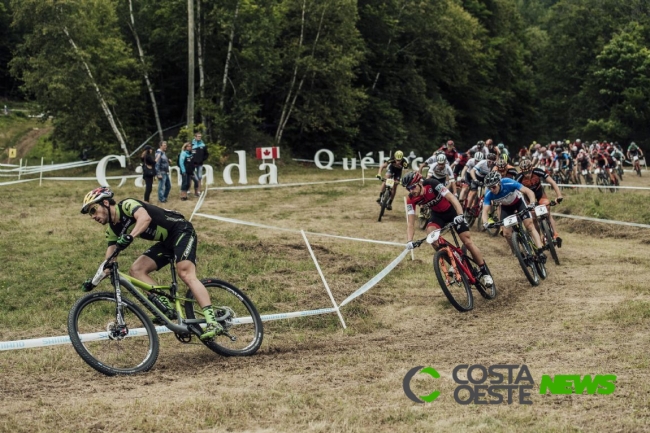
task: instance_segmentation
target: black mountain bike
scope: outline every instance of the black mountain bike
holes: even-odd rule
[[[547,275],[547,271],[544,263],[539,260],[535,253],[535,245],[532,238],[524,226],[521,216],[530,211],[526,209],[506,217],[502,221],[492,224],[496,226],[512,227],[513,231],[511,237],[511,245],[521,267],[526,277],[532,286],[536,286],[540,284],[540,279],[546,279]]]
[[[70,311],[68,319],[68,332],[73,346],[82,359],[97,371],[110,376],[133,374],[148,371],[156,362],[159,351],[159,338],[150,315],[153,315],[155,321],[172,331],[181,343],[190,343],[194,337],[213,351],[224,356],[252,356],[260,348],[263,338],[263,324],[255,306],[241,290],[226,282],[210,278],[201,280],[209,293],[216,318],[223,328],[223,333],[207,340],[200,339],[203,330],[201,325],[206,323],[202,309],[189,290],[184,297],[178,295],[177,275],[173,256],[168,256],[172,280],[171,285],[154,286],[119,272],[116,258],[121,250],[117,249],[99,268],[91,284],[96,285],[105,277],[104,270],[109,269],[113,292],[92,292],[77,300]],[[122,288],[126,288],[133,298],[123,296]],[[138,306],[137,302],[144,306],[148,313]]]
[[[384,191],[381,195],[379,205],[380,203],[380,211],[378,219],[380,223],[383,216],[388,205],[390,204],[391,200],[392,191],[395,184],[395,180],[393,177],[385,179],[385,187]]]
[[[553,230],[552,230],[549,218],[549,209],[544,205],[537,205],[534,211],[537,223],[539,227],[539,233],[543,243],[544,243],[544,249],[549,251],[556,265],[560,265],[560,263],[556,248],[557,247],[557,243],[553,236]],[[551,201],[548,206],[551,207],[557,205],[556,201]]]

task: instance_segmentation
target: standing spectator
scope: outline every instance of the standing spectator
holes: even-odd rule
[[[182,176],[181,195],[181,200],[185,201],[188,200],[188,192],[190,188],[190,184],[191,180],[194,176],[194,169],[195,169],[193,161],[192,147],[192,143],[185,143],[181,151],[179,158],[179,164],[181,171]]]
[[[167,141],[161,141],[159,147],[155,155],[155,160],[156,174],[159,182],[158,187],[158,200],[162,203],[166,203],[171,189],[170,173],[169,175],[170,166],[168,158],[166,154],[167,146]]]
[[[153,179],[156,174],[155,166],[156,164],[153,153],[153,149],[150,145],[146,145],[141,155],[143,175],[143,179],[145,183],[144,202],[149,203],[150,199],[150,195],[152,190]]]
[[[194,166],[194,195],[198,197],[200,194],[201,186],[201,182],[203,175],[203,163],[208,157],[208,151],[206,146],[202,139],[202,134],[198,131],[194,136],[192,143],[192,158]]]

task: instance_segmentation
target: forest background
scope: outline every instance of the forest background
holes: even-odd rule
[[[611,140],[626,145],[633,140],[647,149],[650,112],[650,1],[644,0],[203,0],[0,0],[0,102],[31,101],[55,126],[47,139],[54,149],[76,153],[87,147],[97,156],[134,149],[148,137],[176,124],[199,125],[209,142],[228,150],[277,145],[294,157],[312,157],[316,149],[329,148],[338,158],[372,151],[401,149],[424,154],[451,138],[464,150],[480,139],[492,138],[515,150],[526,144],[562,139]]]

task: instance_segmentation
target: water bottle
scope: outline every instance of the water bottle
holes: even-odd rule
[[[159,296],[154,293],[149,293],[148,298],[160,311],[170,318],[175,318],[174,310],[169,307],[169,301],[164,300],[168,302],[163,302]]]

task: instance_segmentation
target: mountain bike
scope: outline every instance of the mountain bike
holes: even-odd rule
[[[456,231],[452,223],[440,229],[432,231],[428,236],[412,243],[417,247],[425,241],[431,244],[438,242],[439,246],[434,256],[433,265],[436,276],[443,292],[451,304],[460,312],[466,312],[473,309],[473,297],[471,286],[473,285],[485,299],[494,299],[497,294],[497,289],[494,283],[489,287],[482,284],[479,279],[479,267],[473,259],[468,255],[465,247],[460,249]],[[454,243],[450,243],[441,237],[441,232],[451,231]]]
[[[557,243],[553,236],[553,231],[550,224],[549,215],[549,210],[546,205],[539,205],[535,207],[534,211],[537,222],[539,226],[540,236],[544,245],[544,249],[549,251],[556,265],[560,265],[559,258],[556,249]],[[551,201],[548,206],[551,207],[557,205],[556,201]]]
[[[547,275],[545,264],[538,259],[535,253],[535,245],[533,239],[524,226],[521,216],[530,211],[526,209],[506,217],[502,221],[492,224],[496,226],[512,227],[513,231],[511,237],[511,245],[521,267],[526,277],[531,285],[535,286],[539,285],[540,279],[545,279]]]
[[[477,191],[477,197],[474,205],[470,208],[467,207],[467,198],[463,202],[464,216],[468,226],[470,228],[475,221],[476,223],[478,231],[486,231],[490,236],[494,237],[499,234],[499,228],[493,227],[484,228],[481,219],[485,193],[482,182]],[[493,208],[488,216],[491,221],[498,221],[498,208]]]
[[[378,222],[380,222],[388,205],[390,204],[391,200],[392,191],[395,184],[395,180],[393,177],[385,179],[385,187],[384,191],[381,195],[379,205],[380,203],[380,211],[379,215]]]
[[[589,169],[578,169],[577,176],[577,184],[582,184],[582,179],[586,180],[585,181],[585,184],[589,185],[593,185],[594,180],[592,175]]]
[[[636,175],[640,177],[642,176],[641,173],[640,161],[639,156],[634,156],[633,159],[633,165],[634,171],[638,174]]]
[[[616,188],[614,187],[609,174],[608,170],[604,168],[595,168],[596,179],[596,183],[600,192],[604,192],[608,190],[612,193],[616,192]]]
[[[177,276],[173,255],[168,256],[172,281],[170,285],[154,286],[131,277],[119,271],[116,259],[121,250],[117,249],[110,257],[100,265],[91,285],[96,286],[106,276],[104,270],[108,269],[113,292],[92,292],[77,300],[70,311],[68,318],[68,331],[73,347],[83,360],[93,368],[106,375],[128,375],[147,371],[152,368],[159,354],[159,338],[151,318],[137,303],[141,304],[153,316],[155,321],[172,331],[180,343],[190,343],[194,337],[214,352],[224,356],[249,356],[257,352],[263,341],[263,325],[256,307],[241,290],[227,282],[211,278],[201,280],[209,293],[217,320],[223,328],[223,332],[211,339],[201,340],[202,324],[206,323],[202,309],[189,290],[184,297],[178,294]],[[123,296],[122,288],[126,288],[133,298]]]

